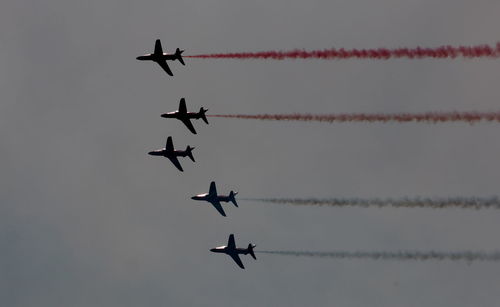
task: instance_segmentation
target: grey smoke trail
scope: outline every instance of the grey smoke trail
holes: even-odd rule
[[[256,253],[260,253],[302,257],[315,257],[341,259],[359,259],[382,260],[406,260],[427,261],[431,260],[444,261],[465,261],[469,262],[476,261],[486,261],[493,262],[500,261],[500,252],[475,252],[469,251],[447,252],[428,251],[424,252],[414,251],[401,251],[393,252],[377,251],[373,252],[363,251],[356,251],[352,252],[346,251],[318,252],[308,251],[255,251]]]
[[[495,122],[500,122],[500,112],[474,112],[436,112],[414,113],[395,113],[391,114],[383,113],[355,113],[321,114],[302,114],[298,113],[290,114],[218,114],[206,115],[210,117],[247,119],[285,121],[307,121],[335,123],[354,122],[386,123],[390,122],[403,123],[413,122],[422,123],[466,122],[470,124],[482,121]]]
[[[386,199],[382,199],[374,198],[370,199],[350,198],[337,198],[327,199],[305,198],[247,198],[242,200],[280,204],[285,204],[301,206],[320,206],[343,207],[351,206],[354,207],[375,207],[379,208],[384,207],[409,208],[430,208],[437,209],[452,208],[475,209],[483,209],[487,208],[500,209],[500,199],[497,197],[486,198],[476,197],[465,198],[461,197],[449,198],[418,198]]]

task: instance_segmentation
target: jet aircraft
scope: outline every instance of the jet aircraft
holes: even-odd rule
[[[186,101],[185,103],[185,98],[181,98],[179,104],[179,108],[177,111],[166,113],[161,115],[161,117],[166,118],[175,118],[183,122],[186,126],[193,134],[197,134],[197,133],[190,119],[197,119],[197,120],[201,118],[207,124],[209,123],[205,114],[208,110],[201,107],[198,113],[192,112],[187,112]]]
[[[250,254],[256,261],[256,257],[253,250],[256,246],[257,245],[249,243],[247,249],[243,248],[237,248],[235,244],[234,235],[230,233],[228,241],[227,246],[223,246],[217,247],[210,249],[211,252],[218,253],[224,253],[230,256],[236,263],[241,269],[246,269],[245,268],[239,256],[239,254],[241,254],[245,255]]]
[[[160,65],[163,69],[168,75],[173,76],[173,74],[168,65],[166,61],[169,60],[173,61],[178,60],[181,64],[186,65],[182,57],[182,53],[185,51],[177,48],[174,54],[164,53],[162,48],[160,39],[157,39],[155,43],[154,53],[150,54],[146,54],[142,56],[137,57],[136,59],[142,61],[153,61]]]
[[[235,199],[235,194],[236,196],[237,192],[230,191],[230,194],[226,196],[227,195],[217,195],[216,185],[214,181],[212,181],[210,185],[209,193],[201,194],[192,197],[193,200],[198,200],[207,201],[211,203],[223,217],[227,215],[225,213],[220,202],[231,202],[237,207],[238,207],[237,203]]]
[[[166,147],[165,148],[149,152],[148,154],[150,155],[157,156],[162,156],[170,159],[170,160],[175,166],[178,170],[183,171],[183,169],[177,157],[184,157],[188,156],[194,163],[196,161],[195,160],[192,154],[192,149],[193,151],[194,147],[187,146],[186,150],[174,150],[174,148],[171,135],[169,136],[166,143]]]

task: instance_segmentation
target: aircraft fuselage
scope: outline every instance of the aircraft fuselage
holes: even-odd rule
[[[149,152],[148,154],[154,156],[173,157],[178,157],[176,156],[185,157],[189,155],[187,151],[185,150],[180,150],[168,151],[164,149],[160,149],[162,150],[157,150]]]
[[[194,112],[188,112],[184,114],[183,114],[177,111],[173,111],[175,112],[170,112],[162,114],[161,117],[166,118],[173,118],[181,120],[186,119],[200,119],[201,117],[202,116],[198,113]]]
[[[240,248],[230,249],[229,247],[225,246],[219,246],[221,247],[217,247],[210,249],[211,252],[218,253],[222,253],[230,255],[231,254],[241,254],[245,255],[249,254],[249,252],[248,248]]]
[[[160,54],[156,54],[152,53],[154,54],[147,54],[140,56],[139,56],[135,59],[142,61],[152,61],[156,62],[169,60],[173,61],[177,59],[175,55],[176,54],[164,53]]]
[[[231,200],[231,198],[229,196],[225,195],[221,195],[211,196],[210,194],[206,193],[204,194],[200,194],[192,197],[193,200],[207,201],[209,202],[213,201],[226,202],[230,202]]]

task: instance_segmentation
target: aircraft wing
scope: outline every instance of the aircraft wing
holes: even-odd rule
[[[168,157],[170,160],[175,166],[178,170],[182,172],[183,170],[183,169],[177,157]]]
[[[167,140],[165,149],[168,151],[174,151],[174,148],[172,138],[170,135]]]
[[[173,74],[168,65],[166,62],[167,61],[158,61],[157,63],[159,64],[168,75],[173,76]]]
[[[245,269],[245,268],[241,260],[238,255],[239,254],[229,254],[231,257],[236,263],[240,268]]]
[[[231,249],[235,249],[236,248],[234,236],[233,234],[230,234],[228,240],[228,242],[227,247]]]
[[[187,109],[186,105],[185,98],[181,98],[180,102],[179,103],[179,107],[178,112],[181,113],[187,113]]]
[[[155,46],[154,53],[157,54],[163,54],[162,46],[161,43],[160,39],[157,39],[155,42]]]
[[[209,195],[212,195],[217,196],[217,194],[216,185],[214,181],[212,181],[210,185],[209,191]]]
[[[214,201],[210,202],[222,216],[226,216],[226,215],[222,207],[222,206],[219,201]]]
[[[197,134],[197,133],[189,118],[183,118],[185,119],[181,119],[181,120],[186,126],[193,134]]]

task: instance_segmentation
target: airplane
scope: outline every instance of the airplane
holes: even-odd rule
[[[174,54],[164,53],[162,48],[160,39],[157,39],[155,43],[154,53],[150,54],[146,54],[138,57],[135,59],[142,61],[153,61],[160,65],[163,69],[168,75],[173,76],[173,74],[166,62],[168,60],[174,61],[177,60],[183,65],[186,65],[182,57],[182,53],[185,51],[177,48]]]
[[[220,202],[231,202],[237,207],[238,207],[237,203],[235,199],[235,195],[239,193],[231,191],[230,190],[230,194],[226,196],[224,195],[217,195],[216,185],[214,181],[212,181],[210,185],[209,193],[201,194],[192,197],[193,200],[201,200],[210,202],[217,210],[222,216],[226,216],[226,215],[222,207]]]
[[[161,117],[166,118],[175,118],[183,122],[186,126],[193,134],[197,134],[197,133],[190,120],[191,119],[202,119],[208,125],[208,121],[205,114],[208,110],[201,107],[198,113],[192,112],[187,112],[186,101],[185,103],[185,98],[181,98],[178,111],[171,112],[162,114]]]
[[[237,248],[235,244],[234,235],[230,233],[228,241],[227,246],[223,246],[217,247],[210,249],[211,252],[218,253],[224,253],[230,256],[236,263],[241,269],[246,269],[245,268],[239,256],[239,254],[241,254],[245,255],[250,254],[256,261],[256,257],[253,250],[256,246],[257,245],[249,243],[247,249],[243,248]]]
[[[178,170],[183,171],[183,169],[177,157],[184,157],[188,156],[194,163],[196,161],[195,160],[192,154],[192,149],[193,151],[194,147],[187,146],[186,150],[174,150],[174,148],[171,135],[169,136],[166,143],[166,147],[165,148],[149,152],[148,154],[150,155],[157,156],[162,156],[170,159],[170,160],[175,166]]]

